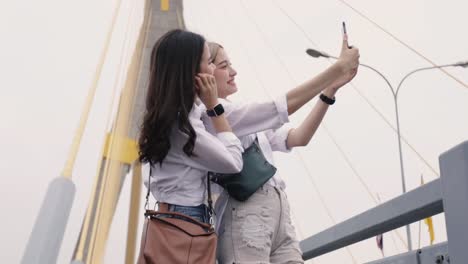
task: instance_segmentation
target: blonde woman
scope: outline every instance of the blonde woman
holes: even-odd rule
[[[221,45],[214,43],[209,43],[211,60],[216,67],[214,71],[220,101],[225,107],[225,113],[234,133],[241,141],[244,148],[248,148],[257,139],[260,148],[269,163],[273,164],[273,151],[289,152],[293,147],[304,146],[308,144],[321,122],[328,108],[335,100],[335,95],[339,88],[353,79],[357,72],[359,53],[357,48],[348,48],[346,36],[343,40],[340,58],[337,62],[321,73],[288,92],[272,102],[245,104],[241,104],[230,102],[227,97],[237,92],[238,88],[235,82],[236,71],[232,66],[226,51]],[[222,193],[216,204],[216,210],[218,218],[218,263],[303,263],[302,256],[293,226],[291,222],[289,203],[285,192],[285,184],[277,172],[272,178],[246,201],[240,202],[229,196],[226,191]],[[320,99],[299,127],[293,129],[283,124],[287,122],[287,116],[293,113],[314,97],[320,94]],[[213,131],[205,116],[202,117],[209,131]]]

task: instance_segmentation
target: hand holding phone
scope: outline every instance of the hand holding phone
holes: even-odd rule
[[[342,22],[343,38],[341,52],[338,61],[340,61],[344,67],[345,76],[346,78],[342,80],[346,82],[351,80],[356,75],[357,69],[359,65],[359,50],[355,47],[351,46],[348,42],[348,36],[345,22]]]

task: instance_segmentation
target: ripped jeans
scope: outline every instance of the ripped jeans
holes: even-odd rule
[[[254,194],[246,202],[240,202],[230,197],[224,213],[223,220],[219,230],[218,241],[217,259],[220,264],[245,264],[249,263],[253,264],[276,263],[304,263],[294,229],[291,222],[289,204],[285,193],[281,190],[266,184]]]

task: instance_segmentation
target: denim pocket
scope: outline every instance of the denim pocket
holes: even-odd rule
[[[180,213],[191,217],[201,222],[207,223],[206,222],[206,210],[204,205],[196,206],[185,206],[173,205],[169,205],[169,211],[174,212]],[[179,218],[182,219],[184,218]]]

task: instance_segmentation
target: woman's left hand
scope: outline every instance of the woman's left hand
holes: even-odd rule
[[[212,75],[200,73],[195,77],[196,83],[196,88],[199,96],[201,100],[208,110],[209,109],[213,109],[218,103],[218,98],[216,81],[214,76]]]

